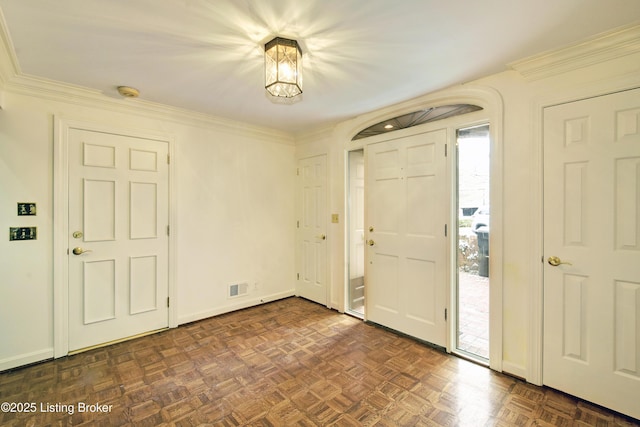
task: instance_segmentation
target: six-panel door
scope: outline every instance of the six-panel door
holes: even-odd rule
[[[543,380],[545,384],[640,419],[640,252],[640,90],[633,90],[546,108],[544,114],[544,328]]]
[[[69,308],[69,350],[72,351],[168,327],[168,167],[167,162],[168,144],[164,142],[72,128],[69,137]]]

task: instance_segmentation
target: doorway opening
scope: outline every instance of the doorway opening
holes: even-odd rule
[[[490,193],[490,148],[489,123],[475,126],[457,129],[456,138],[456,189],[457,213],[456,242],[455,291],[457,308],[456,325],[456,339],[455,352],[487,364],[489,357],[489,275]]]
[[[348,303],[347,312],[361,318],[365,315],[365,255],[364,224],[365,219],[364,192],[365,183],[364,166],[364,151],[363,149],[348,152],[348,192],[347,196],[348,204],[348,230],[349,239],[348,250],[349,254],[348,273],[348,293],[347,297]]]

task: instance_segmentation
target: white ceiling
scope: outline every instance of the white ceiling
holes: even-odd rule
[[[511,61],[576,42],[610,29],[640,20],[640,0],[220,0],[0,0],[0,7],[17,56],[20,73],[99,90],[107,96],[117,96],[117,85],[138,87],[141,99],[294,133],[329,124],[450,86],[504,70]],[[277,35],[299,40],[304,54],[304,92],[302,101],[291,105],[274,104],[264,95],[263,44]]]

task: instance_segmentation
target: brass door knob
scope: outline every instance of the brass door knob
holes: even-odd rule
[[[561,260],[559,257],[555,256],[552,256],[548,258],[548,263],[553,266],[558,266],[562,264],[571,265],[573,265],[569,262],[566,262]]]
[[[72,253],[75,255],[80,255],[87,252],[92,252],[92,250],[85,250],[80,247],[75,247],[74,249],[73,247]]]
[[[367,244],[370,246],[374,246],[375,244],[374,240],[367,240]]]
[[[324,234],[320,234],[322,235],[317,235],[316,238],[322,240],[326,240],[326,235]]]

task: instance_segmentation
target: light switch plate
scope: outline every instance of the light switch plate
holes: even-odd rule
[[[37,240],[37,227],[10,227],[10,241],[23,240]]]
[[[17,204],[17,215],[20,216],[35,216],[37,212],[36,209],[36,203],[28,202],[20,202],[18,203]]]

